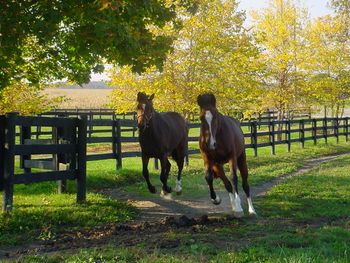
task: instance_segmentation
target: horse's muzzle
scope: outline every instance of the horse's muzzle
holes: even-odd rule
[[[208,149],[213,150],[217,149],[216,148],[216,142],[211,143],[210,141],[206,143],[208,144],[207,145]]]

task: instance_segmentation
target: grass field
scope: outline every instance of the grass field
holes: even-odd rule
[[[71,108],[69,109],[76,108],[80,109],[83,108],[106,108],[106,105],[110,103],[110,96],[112,92],[112,89],[103,89],[81,88],[69,89],[55,88],[45,89],[44,94],[47,94],[49,98],[60,97],[64,96],[66,100],[61,103],[58,107],[61,108]]]
[[[146,255],[144,251],[144,244],[127,249],[108,247],[98,250],[83,251],[78,255],[56,258],[57,262],[64,259],[68,262],[85,262],[93,258],[103,257],[102,262],[112,262],[115,257],[124,261],[163,262],[177,262],[185,260],[191,262],[213,260],[213,262],[252,262],[253,256],[269,262],[283,262],[284,256],[289,262],[328,261],[325,253],[329,253],[331,259],[341,262],[346,255],[344,247],[350,239],[343,227],[349,227],[348,215],[349,215],[349,178],[346,174],[350,167],[347,162],[348,156],[328,164],[324,164],[306,175],[294,178],[276,188],[265,198],[256,200],[256,206],[262,213],[261,218],[230,222],[228,226],[212,229],[193,238],[187,233],[168,233],[169,237],[181,240],[179,247],[174,251],[164,251],[154,248]],[[56,183],[45,183],[15,186],[14,211],[10,214],[0,214],[0,245],[20,244],[36,240],[54,240],[55,236],[63,231],[93,228],[109,223],[126,222],[137,215],[137,210],[125,203],[109,199],[98,193],[105,188],[119,188],[145,196],[149,195],[141,174],[141,163],[139,158],[129,158],[124,161],[123,170],[115,171],[115,160],[92,162],[88,163],[88,204],[79,205],[75,203],[75,184],[71,181],[68,194],[56,194]],[[321,156],[350,151],[350,144],[345,142],[335,143],[332,138],[327,145],[320,142],[315,146],[308,142],[304,150],[298,146],[292,147],[292,153],[286,153],[286,146],[279,146],[275,156],[270,155],[270,148],[259,148],[259,157],[254,158],[252,150],[247,150],[251,185],[258,185],[280,175],[297,170],[309,159]],[[198,156],[190,156],[190,166],[183,171],[183,194],[194,198],[204,195],[208,192],[204,177],[202,159]],[[153,170],[150,165],[151,179],[160,191],[158,171]],[[174,185],[175,169],[171,173],[170,184]],[[326,249],[325,241],[328,237],[333,243]],[[216,189],[223,189],[221,183],[217,180]],[[218,239],[218,244],[211,244],[209,240]],[[327,225],[331,221],[336,220],[336,225]],[[318,245],[326,251],[317,250]],[[171,253],[168,261],[167,253]],[[211,235],[208,240],[206,235]],[[41,258],[36,258],[33,262]]]
[[[135,246],[117,247],[112,244],[107,244],[97,249],[84,249],[75,254],[65,254],[22,258],[21,260],[31,262],[243,262],[349,262],[348,250],[350,245],[350,175],[350,154],[321,165],[302,175],[288,179],[273,189],[264,198],[257,198],[255,202],[261,213],[258,218],[245,218],[241,220],[226,220],[221,225],[207,226],[196,231],[192,229],[172,229],[157,236],[159,245],[165,242],[175,242],[175,247],[164,247],[155,245],[150,241],[151,237],[145,238]]]

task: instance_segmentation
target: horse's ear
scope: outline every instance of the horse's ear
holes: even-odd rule
[[[143,100],[147,99],[147,95],[143,92],[138,92],[137,97],[137,101],[140,102],[145,101]]]
[[[210,93],[211,98],[211,102],[212,106],[216,107],[216,99],[214,95],[215,94]]]
[[[201,105],[201,101],[202,95],[198,95],[197,99],[197,103],[200,107]]]
[[[139,103],[142,97],[142,92],[138,92],[137,97],[137,101],[139,101]]]
[[[155,95],[154,92],[153,94],[149,96],[149,100],[153,100],[153,99]]]

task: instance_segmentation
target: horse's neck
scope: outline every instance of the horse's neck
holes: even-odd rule
[[[217,134],[221,132],[222,130],[222,125],[224,125],[224,120],[226,117],[222,114],[219,112],[217,112],[218,123]]]
[[[149,136],[154,137],[156,136],[156,126],[155,124],[159,119],[160,114],[158,112],[154,111],[153,116],[150,120],[148,126],[143,130],[141,134],[145,136]]]

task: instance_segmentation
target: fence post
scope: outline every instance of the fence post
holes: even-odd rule
[[[93,124],[92,126],[91,121],[93,121],[93,116],[94,116],[90,110],[88,117],[89,116],[88,120],[90,121],[88,127],[89,138],[93,137],[92,136],[93,130]]]
[[[326,145],[328,142],[328,133],[327,120],[325,117],[323,120],[323,134],[325,141]]]
[[[154,158],[154,170],[158,170],[159,169],[159,165],[158,160],[157,158]]]
[[[256,157],[258,153],[257,152],[257,123],[258,122],[255,121],[251,122],[251,140],[254,151],[254,156]]]
[[[189,159],[188,148],[186,148],[185,153],[185,166],[189,166]]]
[[[346,142],[348,142],[349,128],[349,120],[348,122],[349,118],[350,117],[346,117],[345,120],[345,128],[344,126],[345,131],[344,131],[346,138],[345,136]]]
[[[16,135],[16,126],[15,124],[17,113],[10,113],[6,115],[5,147],[4,170],[4,180],[3,207],[3,211],[11,211],[13,202],[13,184],[12,179],[14,175],[14,170],[15,160],[14,151]]]
[[[118,160],[117,155],[118,154],[117,151],[117,138],[116,125],[116,121],[113,116],[112,121],[113,121],[112,124],[112,148],[113,158],[115,158],[116,160],[116,169],[118,169],[118,163],[117,159]]]
[[[78,119],[77,118],[76,122],[67,128],[67,139],[68,139],[70,144],[77,145],[78,145],[77,131],[78,123],[77,124]],[[69,170],[71,170],[75,171],[78,169],[77,165],[77,161],[76,152],[72,152],[70,155],[66,157],[67,159],[66,158],[67,164],[69,161]]]
[[[272,155],[275,155],[275,126],[274,121],[271,121],[270,119],[269,125],[270,139],[271,147],[272,145],[271,151]]]
[[[5,116],[3,115],[1,116],[0,117],[0,191],[2,191],[4,186],[4,163],[5,145]]]
[[[312,135],[314,143],[315,146],[317,143],[317,137],[316,139],[317,133],[317,123],[316,119],[313,119],[312,122]]]
[[[61,141],[69,139],[67,134],[68,132],[66,126],[64,127],[56,127],[54,135],[56,136],[53,139],[54,144],[59,144],[60,142]],[[59,154],[55,154],[54,158],[55,170],[58,171],[60,170],[60,163],[66,163],[67,160],[66,159],[65,155]],[[59,180],[58,182],[58,186],[57,190],[59,194],[68,192],[67,191],[67,180]]]
[[[189,164],[189,150],[188,152],[189,146],[189,141],[188,136],[190,127],[189,129],[189,124],[190,123],[186,122],[187,130],[187,139],[185,149],[185,165],[188,166]]]
[[[287,122],[286,120],[287,132],[286,130],[287,134],[286,134],[287,136],[287,151],[290,152],[291,150],[291,124],[289,119]]]
[[[122,167],[122,153],[121,136],[121,124],[119,119],[118,118],[115,122],[116,126],[115,125],[116,132],[115,130],[116,139],[115,137],[116,147],[116,153],[117,169],[121,169]]]
[[[38,140],[41,133],[41,126],[37,126],[36,131],[36,139]]]
[[[339,143],[339,134],[338,129],[339,123],[339,119],[336,117],[333,121],[334,135],[336,138],[336,142]]]
[[[305,127],[304,120],[300,120],[299,124],[300,134],[299,132],[301,143],[302,148],[306,147],[305,146]]]
[[[31,137],[31,127],[29,126],[21,126],[20,129],[20,144],[24,145],[26,139],[30,139]],[[31,155],[20,155],[20,167],[25,170],[24,171],[25,173],[29,173],[31,172],[31,168],[26,168],[25,165],[25,160],[29,160],[31,159]]]
[[[132,132],[134,138],[135,136],[135,134],[137,130],[137,126],[135,127],[133,127],[133,131]],[[137,122],[137,118],[135,114],[133,114],[133,119],[136,123]]]
[[[84,116],[80,116],[80,118],[78,121],[78,150],[77,171],[77,202],[80,203],[86,201],[86,166],[87,160],[86,156],[87,136],[87,118],[85,114]]]
[[[62,141],[66,136],[66,126],[65,128],[57,127],[53,127],[53,132],[52,139],[54,144],[59,144],[59,142],[62,138]],[[57,191],[59,194],[67,192],[67,181],[65,180],[60,180],[58,181],[57,182]],[[53,163],[56,171],[59,171],[59,163],[64,160],[61,160],[66,157],[56,154],[54,155],[53,156]],[[69,118],[68,114],[66,113],[57,113],[57,117],[62,118]]]

